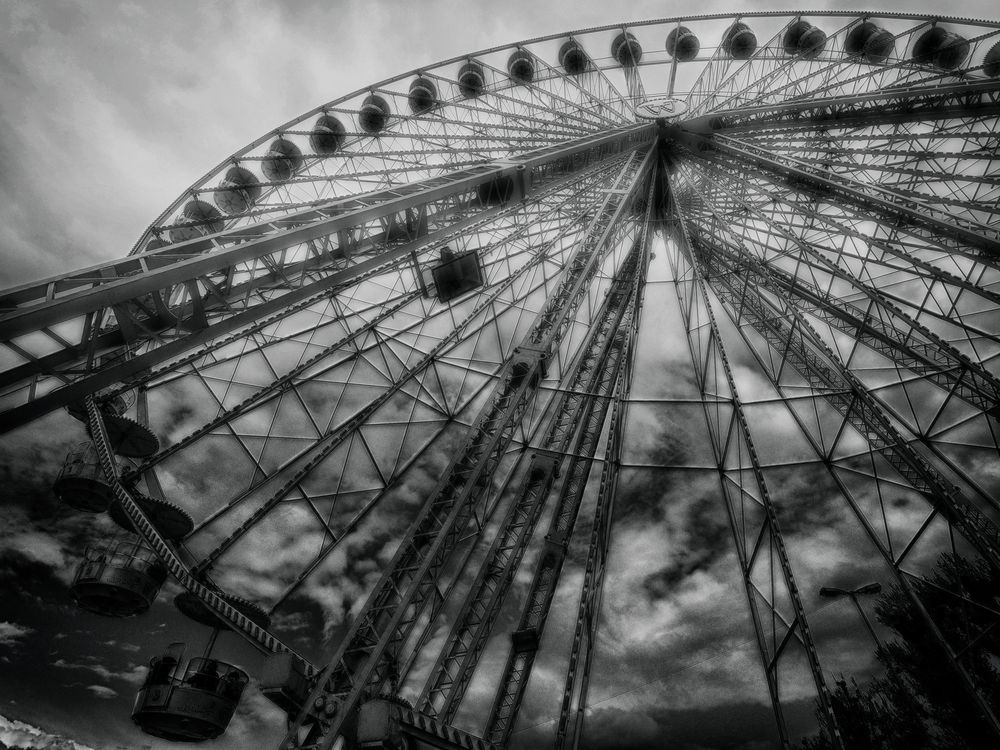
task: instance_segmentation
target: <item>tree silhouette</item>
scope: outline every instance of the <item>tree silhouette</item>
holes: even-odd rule
[[[964,683],[905,590],[897,584],[880,597],[875,609],[879,621],[893,630],[899,637],[877,650],[877,658],[886,670],[884,675],[861,686],[854,680],[837,679],[832,695],[832,705],[845,747],[851,750],[887,750],[923,748],[934,750],[974,750],[997,747],[997,737],[976,704],[969,698]],[[940,557],[934,574],[926,579],[912,579],[912,588],[992,711],[1000,712],[1000,610],[1000,577],[982,560],[971,561],[956,554],[945,554]],[[824,750],[835,748],[831,728],[822,713],[817,712],[821,723],[820,732],[799,742],[799,750]]]

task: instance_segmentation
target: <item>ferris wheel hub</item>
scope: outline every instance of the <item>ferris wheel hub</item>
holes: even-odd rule
[[[684,115],[688,109],[688,103],[679,97],[660,97],[648,98],[637,105],[634,110],[637,117],[644,120],[675,120]]]

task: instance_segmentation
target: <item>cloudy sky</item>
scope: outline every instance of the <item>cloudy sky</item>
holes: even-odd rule
[[[124,254],[154,217],[193,181],[242,145],[317,104],[384,77],[465,52],[537,36],[633,19],[664,18],[685,7],[656,0],[633,0],[624,8],[599,0],[541,3],[530,0],[510,0],[501,6],[482,0],[296,2],[292,3],[236,2],[33,2],[6,0],[0,7],[3,18],[0,82],[3,98],[0,140],[0,243],[6,261],[0,271],[0,285],[5,286],[56,272],[68,262],[81,265]],[[956,15],[985,18],[996,10],[990,0],[967,0],[954,9]],[[934,3],[901,1],[876,3],[877,8],[934,12]],[[697,8],[706,14],[734,10],[731,3],[708,0]],[[756,2],[741,4],[741,9],[775,8],[770,4]],[[844,3],[826,2],[813,7],[843,9]]]
[[[2,0],[0,10],[0,287],[125,254],[154,217],[193,181],[240,146],[307,109],[375,80],[464,52],[531,37],[627,20],[669,16],[685,8],[658,0],[634,0],[624,9],[603,0],[564,2],[462,0],[264,3],[250,2],[37,2]],[[750,631],[730,624],[745,621],[745,601],[717,507],[717,483],[708,442],[663,441],[664,433],[697,434],[701,405],[663,410],[656,403],[698,398],[693,383],[679,376],[668,389],[659,378],[638,379],[634,423],[640,425],[629,445],[631,462],[667,466],[658,473],[625,471],[625,497],[632,499],[620,516],[600,654],[594,670],[604,676],[591,691],[593,747],[656,747],[673,740],[681,747],[772,747],[775,732]],[[0,715],[0,743],[57,748],[169,747],[136,732],[127,709],[150,654],[174,641],[203,642],[204,635],[163,601],[141,621],[109,621],[76,611],[65,595],[80,549],[105,527],[60,513],[48,487],[71,437],[62,434],[66,421],[52,417],[3,447],[7,457],[0,469],[8,499],[0,510],[4,538],[0,558]],[[826,509],[793,514],[785,531],[811,591],[826,582],[824,574],[859,584],[878,565],[843,551],[859,533],[845,511]],[[641,372],[688,371],[686,343],[648,339],[657,331],[681,329],[663,253],[659,254],[647,302]],[[814,627],[832,661],[831,671],[871,668],[855,614],[843,607],[813,601]],[[262,748],[276,746],[284,716],[252,689],[218,748]],[[554,694],[562,689],[557,664],[540,661],[527,703],[520,741],[552,724]],[[761,424],[784,424],[747,351],[731,353],[757,400]],[[771,475],[775,497],[821,499],[834,489],[775,471]],[[553,630],[564,633],[571,626],[580,572],[570,570],[554,615]],[[791,680],[793,723],[807,728],[811,712],[808,685]],[[957,15],[986,17],[997,12],[991,0],[974,0],[950,10]],[[260,658],[223,635],[232,658],[257,669]],[[698,7],[704,13],[733,10],[732,4],[709,0]],[[878,8],[921,11],[917,4],[886,2]]]

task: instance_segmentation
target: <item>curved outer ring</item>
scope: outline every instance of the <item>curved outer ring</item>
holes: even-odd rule
[[[952,23],[990,27],[996,27],[997,23],[986,19],[891,12],[838,10],[822,11],[757,11],[740,14],[722,13],[671,17],[591,27],[532,38],[467,53],[426,65],[363,87],[324,103],[276,127],[230,155],[194,182],[172,202],[142,232],[129,252],[131,256],[143,252],[155,229],[162,229],[190,197],[204,189],[205,183],[251,151],[318,114],[377,89],[420,75],[429,70],[468,61],[477,57],[548,41],[572,38],[581,35],[668,24],[729,19],[738,20],[752,18],[802,17],[819,18],[827,17],[868,19],[877,18]],[[596,65],[601,59],[591,56],[591,62]]]

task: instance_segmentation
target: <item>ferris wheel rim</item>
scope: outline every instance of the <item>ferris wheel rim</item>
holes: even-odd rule
[[[228,166],[239,165],[240,159],[272,138],[278,138],[315,115],[324,115],[332,108],[368,93],[387,89],[390,85],[421,77],[429,70],[435,70],[494,53],[520,49],[525,46],[586,35],[632,28],[731,19],[735,22],[741,19],[801,18],[807,16],[814,18],[856,18],[864,22],[872,18],[949,23],[996,27],[998,22],[985,19],[943,15],[864,10],[812,10],[792,11],[774,10],[770,11],[753,11],[735,14],[729,13],[698,14],[636,20],[575,29],[521,40],[458,55],[430,63],[367,85],[323,103],[275,127],[232,153],[187,187],[142,231],[129,251],[129,255],[141,254],[149,240],[168,230],[170,217],[183,207],[186,200],[204,190],[207,181],[223,172]],[[440,104],[455,104],[460,100],[457,96],[452,100],[443,100]],[[409,113],[393,113],[408,120],[415,116]],[[605,66],[609,69],[616,67],[612,62]],[[275,182],[275,188],[283,183]]]

